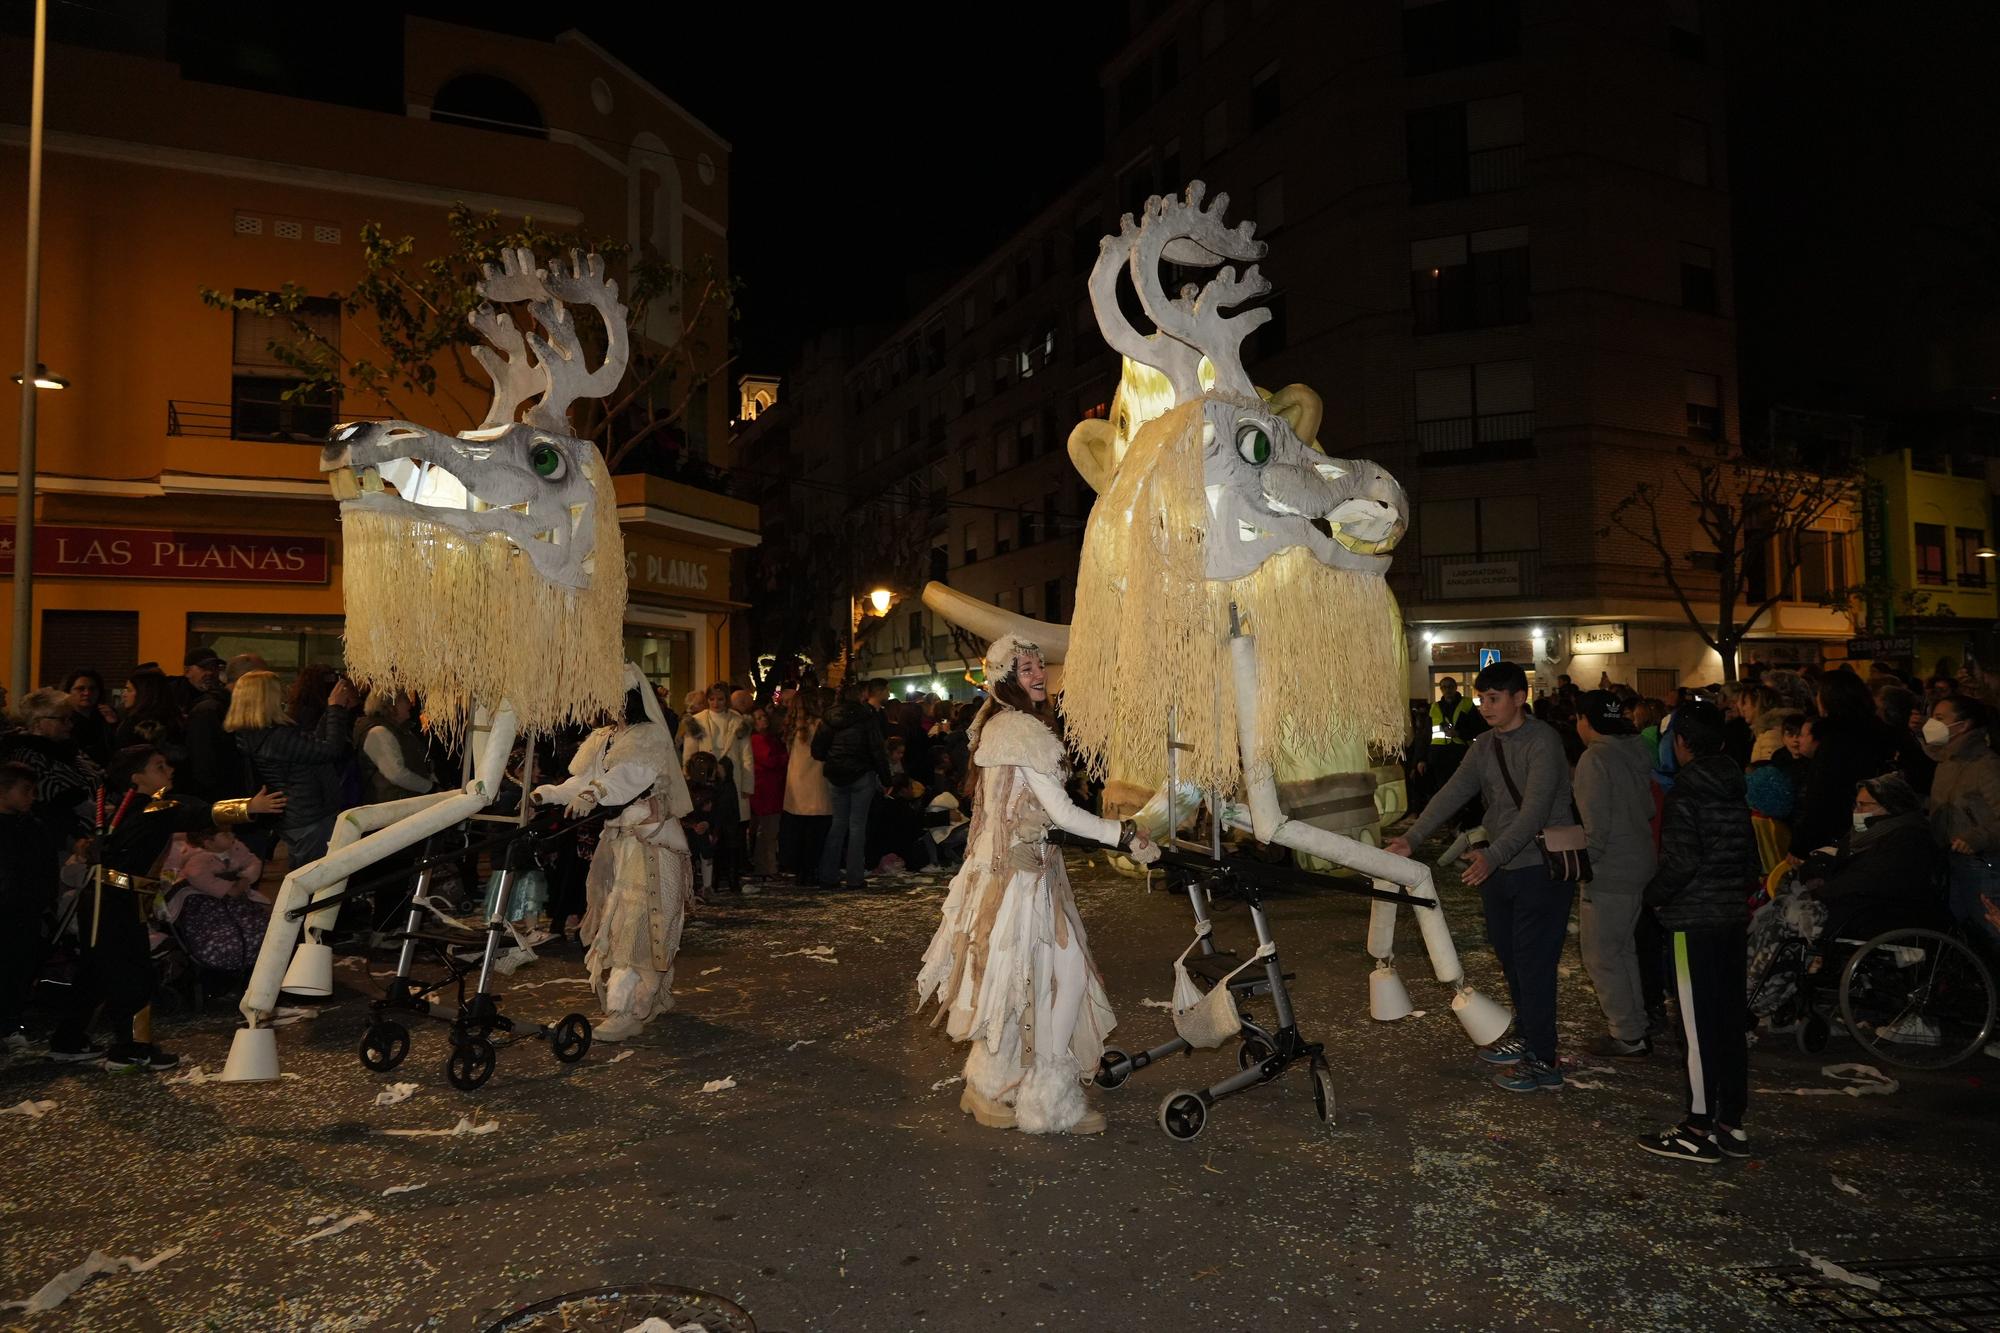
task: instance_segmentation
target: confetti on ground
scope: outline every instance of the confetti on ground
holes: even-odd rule
[[[823,958],[830,959],[835,952],[834,946],[822,945],[798,949],[789,952],[771,955],[774,959],[798,956],[813,958]]]
[[[679,1326],[670,1325],[667,1321],[657,1316],[650,1316],[639,1324],[627,1329],[623,1333],[707,1333],[706,1327],[698,1323],[690,1323]]]
[[[1823,1076],[1842,1082],[1846,1086],[1834,1087],[1802,1087],[1762,1090],[1786,1095],[1805,1096],[1832,1096],[1845,1095],[1851,1097],[1892,1094],[1900,1090],[1900,1083],[1874,1066],[1856,1063],[1844,1063],[1824,1066],[1821,1070]]]
[[[636,1053],[630,1049],[626,1049],[613,1056],[607,1063],[610,1064],[616,1064],[632,1057]]]
[[[954,1075],[931,1084],[931,1091],[939,1091],[962,1081],[963,1075]]]
[[[1881,1284],[1878,1280],[1854,1273],[1828,1260],[1811,1254],[1804,1250],[1793,1250],[1811,1267],[1827,1278],[1874,1293],[1880,1293]]]
[[[462,1116],[453,1127],[446,1129],[385,1129],[376,1131],[384,1135],[404,1137],[452,1137],[491,1134],[499,1129],[497,1119],[477,1125],[471,1117]]]
[[[408,1184],[396,1185],[385,1188],[381,1193],[383,1198],[418,1191],[426,1189],[428,1181]]]
[[[413,1096],[420,1086],[413,1082],[398,1082],[389,1085],[375,1096],[374,1105],[381,1107],[397,1105]]]
[[[122,1272],[146,1273],[181,1253],[184,1247],[177,1245],[163,1250],[147,1260],[139,1260],[135,1256],[111,1257],[100,1251],[92,1250],[84,1263],[53,1278],[27,1300],[0,1302],[0,1309],[18,1309],[30,1314],[41,1313],[53,1309],[95,1277]]]
[[[296,1246],[339,1234],[359,1224],[374,1220],[374,1214],[367,1210],[361,1210],[331,1223],[291,1242]],[[326,1220],[323,1218],[314,1218],[314,1222]]]
[[[53,1100],[25,1100],[15,1105],[7,1108],[0,1114],[19,1114],[31,1119],[37,1119],[56,1108],[58,1103]]]
[[[1831,1181],[1835,1188],[1845,1193],[1859,1197],[1863,1192],[1850,1182],[1837,1175],[1831,1175]]]
[[[288,1006],[279,1006],[264,1026],[275,1028],[305,1020],[317,1018],[322,1011],[315,1008]]]
[[[590,980],[586,977],[563,977],[528,983],[522,983],[511,986],[509,991],[528,991],[553,986],[576,985],[588,985]]]
[[[715,967],[703,970],[700,975],[705,976],[712,975],[723,970],[720,966]]]
[[[704,1084],[701,1090],[704,1093],[714,1093],[734,1088],[738,1085],[733,1077],[726,1077],[722,1079],[710,1081]]]
[[[1142,1007],[1172,1011],[1172,1002],[1167,1000],[1157,1000],[1148,998],[1141,1001]]]
[[[802,1039],[792,1042],[787,1048],[788,1052],[795,1052],[802,1048],[816,1043],[816,1039]]]

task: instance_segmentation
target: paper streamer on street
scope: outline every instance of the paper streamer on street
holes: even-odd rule
[[[366,1209],[332,1222],[309,1234],[292,1241],[293,1247],[339,1234],[357,1225],[374,1220],[374,1214]],[[313,1218],[312,1222],[324,1221],[325,1217]]]
[[[53,1100],[25,1100],[15,1105],[4,1109],[0,1114],[19,1114],[31,1119],[38,1119],[57,1107],[58,1103]]]
[[[1861,1197],[1863,1192],[1856,1186],[1836,1174],[1831,1176],[1832,1185],[1838,1190],[1847,1194]]]
[[[632,1057],[636,1053],[630,1049],[626,1049],[613,1056],[607,1063],[610,1064],[616,1064]]]
[[[708,976],[723,971],[722,967],[719,966],[703,970],[700,974],[702,976]]]
[[[816,1044],[816,1039],[802,1039],[793,1042],[787,1048],[787,1052],[795,1052],[806,1046]]]
[[[288,1006],[279,1006],[265,1026],[276,1028],[301,1021],[316,1018],[320,1012],[316,1009]]]
[[[798,956],[816,959],[829,962],[838,962],[834,957],[835,950],[833,946],[824,945],[804,948],[770,956],[775,959]]]
[[[737,1084],[733,1077],[726,1077],[721,1079],[710,1081],[704,1084],[701,1090],[704,1094],[723,1091],[735,1088]]]
[[[1823,1066],[1820,1073],[1845,1085],[1834,1087],[1797,1087],[1786,1089],[1758,1089],[1764,1092],[1781,1095],[1812,1096],[1847,1096],[1888,1095],[1900,1091],[1900,1083],[1874,1066],[1856,1063],[1843,1063]]]
[[[419,1085],[413,1082],[398,1082],[389,1085],[375,1096],[374,1105],[379,1107],[394,1106],[409,1099],[418,1089]]]
[[[188,1067],[184,1072],[164,1080],[167,1084],[190,1085],[197,1086],[226,1083],[220,1073],[207,1073],[199,1063]],[[283,1072],[278,1076],[284,1080],[296,1080],[304,1076],[291,1072]],[[256,1084],[227,1084],[227,1086],[252,1087]]]
[[[514,985],[508,989],[515,991],[528,991],[553,986],[578,985],[589,985],[589,979],[585,977],[564,977]]]
[[[1878,1280],[1854,1273],[1827,1259],[1813,1255],[1803,1250],[1795,1248],[1794,1252],[1807,1262],[1809,1266],[1827,1278],[1873,1293],[1879,1293],[1882,1285]]]
[[[704,1325],[693,1322],[679,1326],[670,1325],[667,1321],[657,1316],[650,1316],[645,1320],[624,1331],[624,1333],[709,1333]]]
[[[95,1277],[126,1272],[137,1274],[148,1272],[183,1252],[184,1246],[176,1245],[163,1250],[144,1261],[133,1256],[112,1257],[94,1249],[82,1264],[53,1278],[27,1300],[0,1302],[0,1309],[16,1309],[31,1314],[43,1313],[56,1307]]]
[[[931,1086],[931,1090],[939,1091],[962,1081],[962,1075],[956,1075],[934,1082]]]
[[[1141,1001],[1142,1007],[1171,1011],[1173,1007],[1172,1002],[1168,1000],[1157,1000],[1148,998]]]
[[[446,1129],[387,1129],[376,1131],[384,1135],[404,1137],[453,1137],[491,1134],[499,1129],[497,1119],[477,1125],[471,1118],[462,1116],[453,1127]]]
[[[385,1188],[381,1193],[383,1197],[389,1197],[401,1194],[410,1193],[422,1190],[427,1187],[427,1181],[408,1184],[396,1185]]]

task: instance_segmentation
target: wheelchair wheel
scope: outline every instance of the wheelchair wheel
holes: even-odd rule
[[[1167,1095],[1161,1103],[1158,1119],[1162,1129],[1171,1138],[1182,1142],[1191,1141],[1203,1131],[1208,1113],[1208,1101],[1202,1094],[1190,1091],[1177,1091]]]
[[[1133,1071],[1128,1067],[1121,1072],[1113,1072],[1117,1066],[1125,1064],[1130,1059],[1122,1049],[1106,1047],[1102,1054],[1099,1066],[1093,1078],[1094,1086],[1109,1091],[1122,1087]]]
[[[364,1032],[359,1047],[360,1062],[372,1072],[385,1073],[397,1068],[407,1056],[411,1045],[410,1035],[403,1025],[392,1020],[378,1020]]]
[[[590,1049],[592,1042],[592,1028],[587,1018],[580,1013],[571,1013],[559,1021],[550,1036],[551,1051],[559,1062],[569,1064],[579,1061]]]
[[[1936,1069],[1951,1067],[1978,1052],[1989,1040],[1995,1025],[1997,995],[1992,974],[1975,952],[1958,936],[1928,929],[1908,928],[1876,936],[1856,950],[1842,970],[1839,988],[1840,1015],[1867,1054],[1905,1068]]]
[[[493,1075],[497,1064],[497,1054],[491,1042],[481,1037],[469,1037],[454,1046],[446,1060],[446,1075],[449,1082],[457,1089],[468,1092],[478,1089]]]

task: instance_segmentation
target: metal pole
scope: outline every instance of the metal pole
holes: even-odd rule
[[[10,687],[16,704],[31,688],[31,657],[33,626],[33,584],[37,401],[41,195],[47,12],[46,0],[36,0],[33,60],[26,238],[26,265],[22,395],[15,526]]]

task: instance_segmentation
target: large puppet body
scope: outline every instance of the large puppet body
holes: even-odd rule
[[[467,318],[488,345],[471,351],[494,379],[494,399],[481,425],[453,436],[407,421],[342,423],[323,447],[320,465],[341,505],[348,669],[362,683],[420,696],[432,725],[466,737],[474,771],[463,787],[349,810],[338,821],[326,856],[287,874],[240,1007],[249,1026],[238,1032],[223,1077],[265,1079],[278,1076],[271,1020],[281,988],[328,994],[333,959],[321,936],[332,928],[347,878],[480,812],[495,798],[516,734],[601,718],[618,707],[625,581],[616,498],[597,447],[572,433],[567,414],[572,401],[609,394],[623,377],[629,352],[626,311],[596,254],[539,269],[532,253],[517,249],[484,270],[481,305]],[[602,360],[591,370],[568,306],[589,304],[602,319],[606,341]],[[525,304],[540,331],[524,333],[504,307]],[[303,912],[308,940],[293,955]]]
[[[1169,739],[1179,744],[1176,776],[1198,791],[1245,798],[1230,814],[1258,839],[1397,885],[1431,904],[1417,911],[1435,974],[1457,990],[1453,1008],[1477,1042],[1500,1036],[1507,1016],[1467,988],[1426,867],[1310,823],[1319,811],[1284,812],[1278,782],[1350,766],[1364,778],[1368,751],[1400,749],[1406,738],[1405,669],[1399,620],[1385,581],[1389,555],[1407,528],[1407,500],[1394,478],[1373,462],[1330,457],[1317,447],[1322,402],[1303,384],[1260,394],[1240,361],[1240,344],[1271,312],[1247,304],[1271,289],[1256,271],[1224,267],[1204,285],[1168,292],[1161,266],[1210,268],[1263,257],[1251,223],[1225,225],[1226,195],[1205,209],[1199,181],[1182,198],[1156,197],[1105,241],[1089,281],[1092,304],[1108,344],[1153,374],[1122,386],[1119,421],[1073,434],[1070,453],[1099,496],[1087,520],[1071,627],[1031,622],[932,584],[926,604],[976,633],[1039,638],[1063,664],[1062,707],[1068,738],[1096,774],[1152,791],[1168,778]],[[1368,948],[1386,969],[1393,945],[1394,903],[1376,902]],[[1154,333],[1139,332],[1120,307],[1118,276],[1126,270]],[[1366,801],[1352,827],[1373,824],[1373,802]]]
[[[572,759],[569,781],[537,788],[536,802],[563,805],[574,815],[621,804],[624,808],[605,821],[587,879],[587,908],[580,930],[589,977],[605,1016],[594,1028],[596,1038],[615,1042],[636,1034],[650,1019],[672,1007],[672,972],[692,891],[692,863],[679,820],[693,808],[669,733],[642,681],[639,692],[647,702],[648,721],[593,731]]]
[[[1047,840],[1050,827],[1110,845],[1119,841],[1120,825],[1077,808],[1064,793],[1064,746],[1046,724],[1026,713],[1004,708],[990,715],[972,737],[979,787],[964,863],[951,884],[939,927],[925,955],[917,983],[920,1003],[936,998],[948,1036],[971,1044],[964,1070],[967,1089],[986,1103],[1012,1108],[1014,1125],[1030,1133],[1069,1133],[1089,1114],[1079,1081],[1094,1072],[1115,1019],[1089,952],[1060,851]]]

